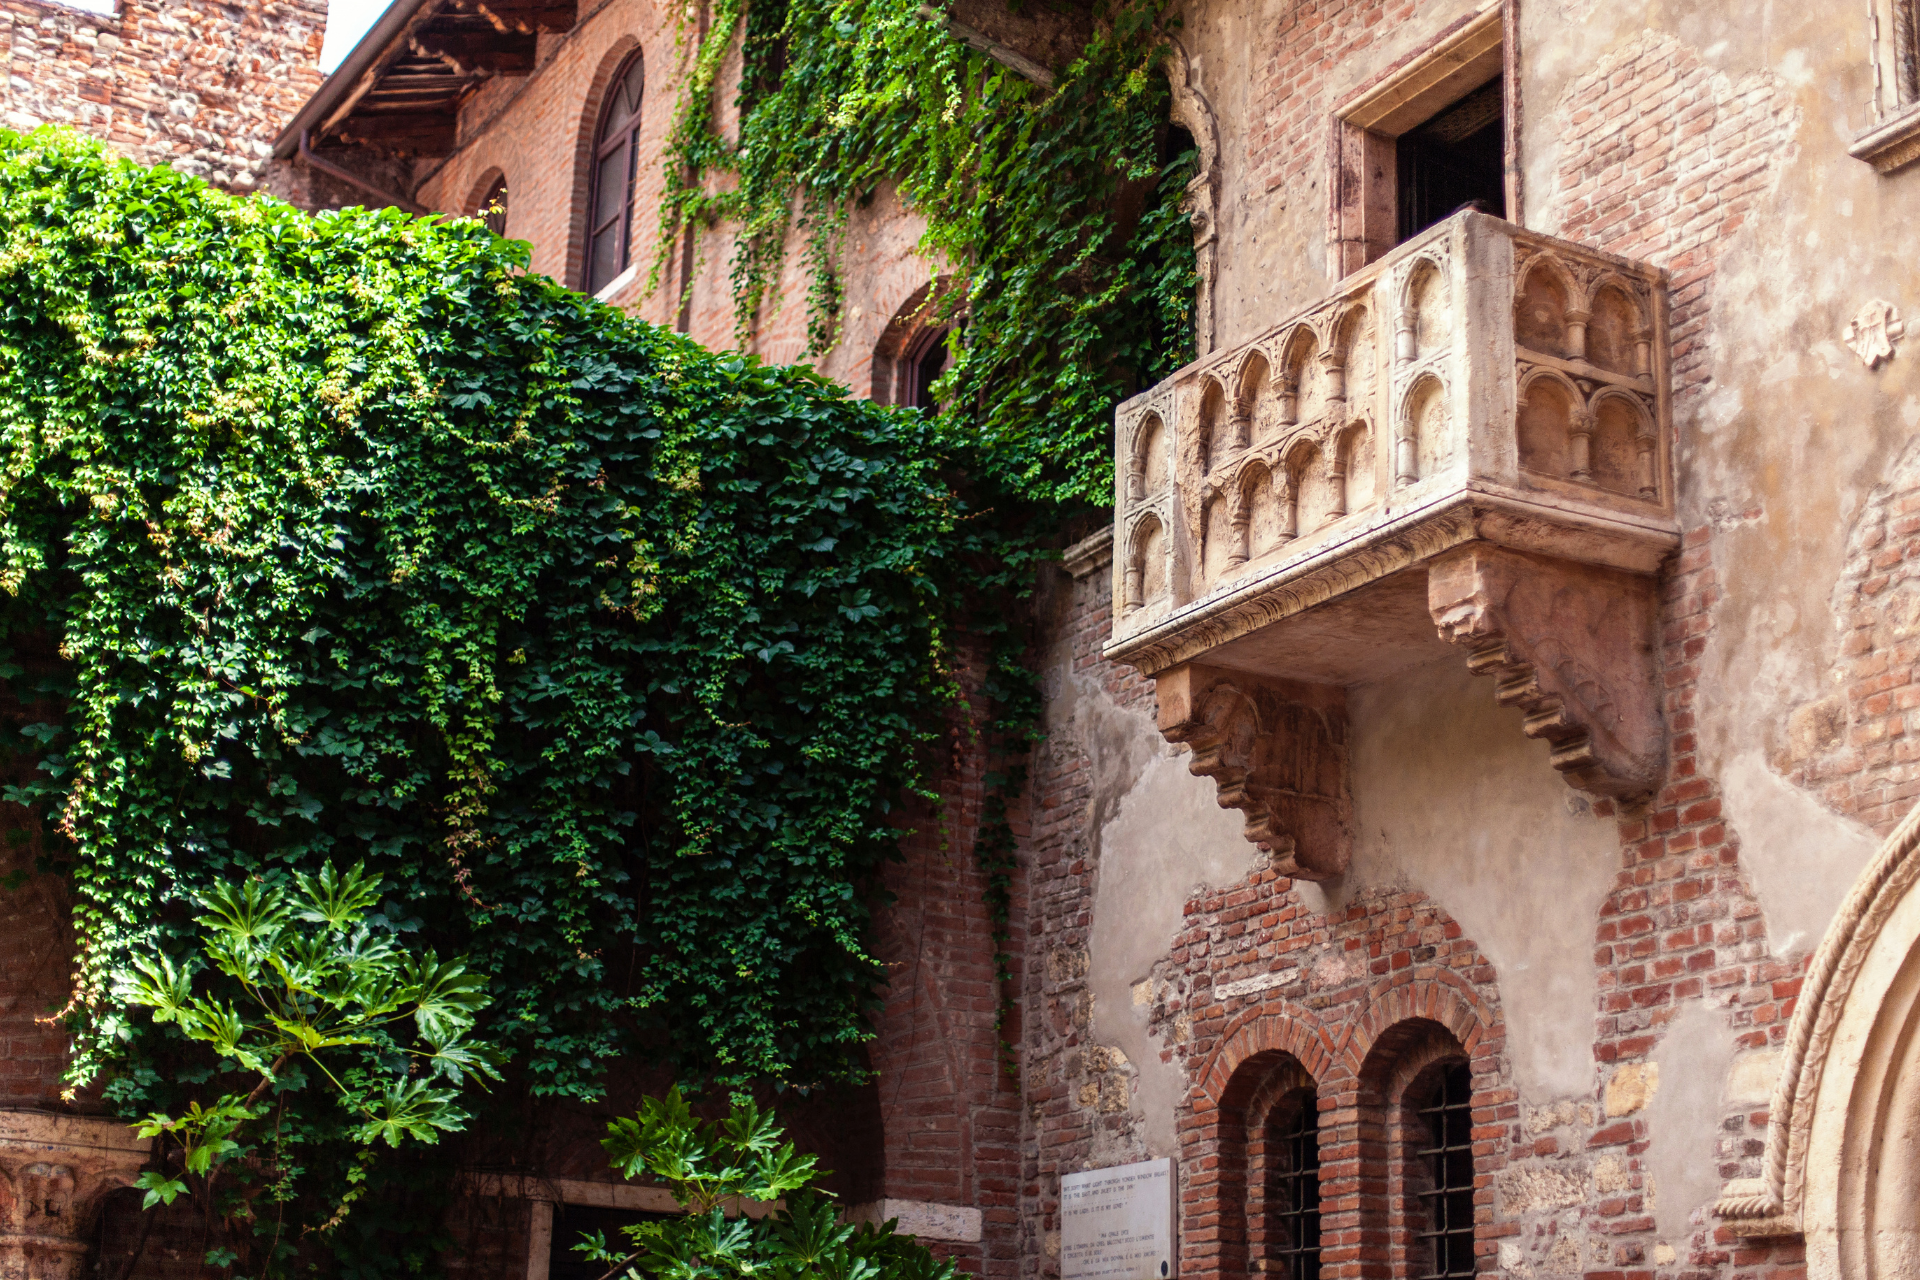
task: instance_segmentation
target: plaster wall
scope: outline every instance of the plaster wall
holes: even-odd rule
[[[1583,174],[1566,150],[1564,103],[1590,69],[1624,48],[1661,41],[1675,64],[1697,60],[1710,76],[1703,96],[1720,101],[1771,99],[1784,105],[1788,126],[1771,132],[1751,216],[1710,223],[1697,244],[1663,243],[1661,228],[1621,226],[1603,247],[1651,258],[1701,290],[1698,344],[1707,375],[1676,407],[1678,495],[1686,524],[1710,528],[1720,588],[1711,641],[1702,654],[1700,744],[1703,771],[1724,777],[1728,810],[1781,953],[1809,951],[1874,846],[1867,826],[1797,795],[1782,777],[1807,749],[1788,734],[1794,711],[1835,693],[1841,632],[1833,599],[1848,555],[1846,532],[1920,426],[1920,378],[1910,357],[1869,369],[1841,342],[1842,330],[1861,303],[1882,297],[1908,310],[1920,304],[1920,273],[1898,230],[1920,216],[1920,174],[1883,175],[1845,154],[1846,143],[1871,123],[1866,5],[1811,6],[1765,3],[1733,11],[1706,4],[1585,5],[1576,23],[1552,6],[1532,6],[1523,17],[1526,187],[1542,196],[1529,211],[1542,231],[1563,233]],[[1681,188],[1649,209],[1683,210],[1689,192]],[[1751,163],[1734,151],[1728,164]]]

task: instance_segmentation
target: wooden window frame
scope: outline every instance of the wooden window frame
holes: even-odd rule
[[[1329,270],[1335,281],[1383,256],[1399,242],[1397,139],[1496,77],[1504,75],[1505,197],[1508,219],[1521,222],[1518,75],[1514,54],[1516,15],[1511,4],[1496,3],[1463,20],[1403,63],[1343,103],[1331,116]]]
[[[595,294],[611,285],[631,264],[631,241],[639,156],[639,133],[644,116],[645,76],[643,53],[638,48],[622,60],[607,83],[606,100],[601,104],[589,157],[585,244],[582,278],[587,293]],[[604,161],[624,146],[627,156],[624,197],[618,209],[606,220],[598,217],[601,204],[601,174]],[[634,110],[616,132],[608,133],[626,79],[636,68],[641,72],[640,88]],[[616,238],[618,264],[606,279],[595,278],[596,245],[602,233],[611,230]]]

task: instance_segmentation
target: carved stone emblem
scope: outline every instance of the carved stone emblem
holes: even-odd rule
[[[1870,370],[1894,355],[1896,341],[1904,337],[1904,324],[1896,307],[1884,300],[1876,299],[1864,304],[1843,329],[1842,339]]]

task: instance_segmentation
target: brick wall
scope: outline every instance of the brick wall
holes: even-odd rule
[[[321,82],[317,64],[326,18],[327,0],[252,0],[237,4],[210,0],[122,0],[118,14],[106,17],[36,0],[0,0],[0,53],[8,72],[0,91],[0,122],[19,131],[45,123],[66,123],[105,139],[143,164],[166,164],[234,190],[253,190],[267,175],[271,141]]]
[[[1017,1183],[1020,1135],[1018,1081],[1008,1073],[1001,1047],[1001,983],[996,979],[985,879],[975,859],[974,842],[985,797],[986,763],[978,730],[988,707],[976,696],[950,726],[936,765],[940,807],[908,815],[914,832],[901,843],[902,860],[886,869],[885,887],[896,899],[877,914],[873,953],[888,967],[890,984],[869,1053],[877,1078],[885,1170],[878,1193],[887,1197],[979,1207],[984,1217],[982,1243],[939,1247],[975,1275],[997,1279],[1016,1275]],[[1016,990],[1023,966],[1026,912],[1024,879],[1016,879],[1012,914]],[[976,687],[980,652],[965,652],[960,674],[965,685]],[[1004,1030],[1017,1041],[1017,1025]]]
[[[1519,1276],[1583,1275],[1592,1280],[1671,1276],[1796,1280],[1804,1274],[1798,1243],[1745,1245],[1701,1218],[1681,1242],[1657,1239],[1645,1156],[1652,1139],[1641,1087],[1667,1027],[1690,1002],[1724,1011],[1742,1052],[1780,1044],[1791,1016],[1803,965],[1775,961],[1714,782],[1697,771],[1694,728],[1696,684],[1717,595],[1709,529],[1694,530],[1664,580],[1662,675],[1673,750],[1667,785],[1630,814],[1595,805],[1618,824],[1621,867],[1595,921],[1594,1089],[1590,1097],[1533,1104],[1514,1090],[1495,969],[1441,904],[1422,892],[1370,890],[1328,916],[1313,912],[1293,882],[1266,869],[1187,899],[1184,925],[1151,977],[1151,1034],[1190,1084],[1180,1112],[1182,1268],[1195,1275],[1247,1275],[1260,1254],[1258,1146],[1250,1122],[1262,1084],[1301,1068],[1320,1089],[1324,1276],[1382,1276],[1407,1247],[1404,1143],[1395,1144],[1390,1067],[1404,1075],[1436,1052],[1465,1055],[1473,1064],[1477,1233],[1483,1273]],[[1022,1160],[1023,1275],[1058,1276],[1058,1178],[1094,1156],[1098,1138],[1136,1132],[1132,1068],[1094,1038],[1087,978],[1095,861],[1089,856],[1090,761],[1065,739],[1037,756],[1035,821],[1027,853],[1031,910],[1024,1087],[1028,1136]],[[1150,708],[1151,684],[1098,658],[1108,619],[1106,574],[1075,583],[1056,623],[1080,675],[1098,681],[1122,705]],[[1755,1176],[1766,1129],[1766,1107],[1730,1105],[1713,1148],[1692,1154],[1723,1178]]]
[[[1672,368],[1677,415],[1684,415],[1709,381],[1711,287],[1720,252],[1773,188],[1788,157],[1799,113],[1786,86],[1772,74],[1758,73],[1736,80],[1707,66],[1697,52],[1670,36],[1649,30],[1617,50],[1569,85],[1553,121],[1563,153],[1542,230],[1668,270]]]
[[[1797,708],[1789,718],[1787,742],[1776,765],[1796,783],[1816,790],[1830,807],[1866,822],[1884,837],[1920,797],[1920,685],[1916,685],[1916,623],[1920,623],[1920,476],[1920,451],[1909,449],[1887,482],[1871,494],[1850,534],[1847,563],[1835,592],[1834,608],[1842,638],[1833,673],[1839,692]]]

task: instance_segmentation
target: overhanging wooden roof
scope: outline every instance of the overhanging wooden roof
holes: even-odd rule
[[[458,109],[485,81],[499,75],[528,75],[535,67],[538,33],[568,31],[578,18],[576,0],[398,0],[294,119],[276,144],[276,154],[285,156],[297,151],[302,133],[310,131],[313,144],[359,145],[392,153],[429,156],[449,153],[455,147]]]

